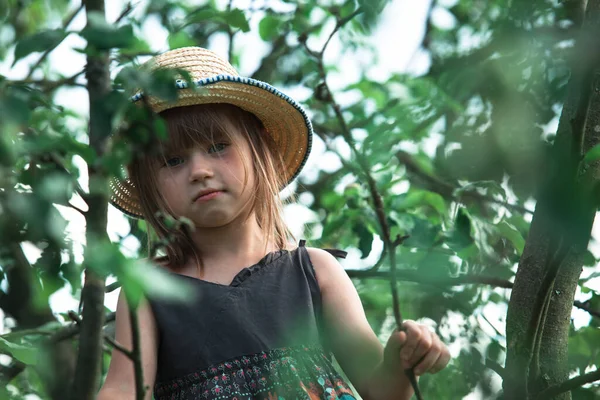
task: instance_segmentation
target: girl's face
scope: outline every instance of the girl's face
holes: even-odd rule
[[[185,149],[166,153],[156,167],[158,190],[163,197],[169,210],[176,216],[189,218],[197,228],[214,228],[224,226],[238,220],[243,221],[251,208],[255,176],[250,164],[251,156],[249,145],[239,130],[234,129],[227,135],[219,135],[208,143],[197,143]]]

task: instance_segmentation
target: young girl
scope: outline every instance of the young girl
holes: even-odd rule
[[[177,278],[192,285],[195,296],[185,303],[150,298],[138,308],[144,381],[149,388],[146,399],[171,399],[355,399],[350,382],[363,399],[408,399],[414,394],[403,370],[412,366],[417,375],[436,372],[445,367],[451,357],[439,338],[427,328],[407,320],[402,331],[393,333],[384,349],[369,325],[354,286],[334,257],[325,250],[305,247],[303,240],[295,249],[287,245],[290,234],[282,218],[279,191],[298,175],[308,156],[311,145],[312,124],[298,103],[265,83],[238,76],[236,70],[215,54],[202,48],[182,48],[162,54],[152,61],[153,68],[185,68],[200,90],[188,89],[186,82],[178,80],[179,98],[172,104],[150,97],[145,100],[166,120],[169,137],[156,154],[144,154],[128,166],[129,179],[114,183],[112,203],[131,216],[145,219],[160,238],[169,238],[165,256],[156,261]],[[114,351],[105,383],[100,392],[99,399],[133,399],[135,391],[133,363],[119,351]],[[117,308],[116,341],[131,348],[131,331],[126,302],[121,295]],[[170,229],[157,212],[190,219],[195,228]],[[334,355],[350,383],[332,365]]]

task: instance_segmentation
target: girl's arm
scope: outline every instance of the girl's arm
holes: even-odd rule
[[[135,385],[134,368],[132,361],[120,351],[113,349],[111,361],[106,379],[98,395],[97,400],[135,400],[136,389]],[[145,396],[145,400],[151,400],[156,371],[157,347],[157,334],[155,321],[149,305],[146,301],[143,301],[137,309],[139,323],[140,341],[144,383],[147,388]],[[132,337],[128,306],[123,291],[120,292],[116,312],[116,324],[115,341],[128,350],[132,349]]]
[[[406,332],[394,332],[384,349],[368,323],[358,294],[351,280],[336,259],[324,250],[308,248],[308,252],[317,276],[322,295],[323,311],[327,342],[342,368],[364,400],[410,399],[413,394],[412,388],[404,372],[405,368],[415,366],[419,375],[425,372],[436,372],[445,367],[450,358],[448,350],[441,342],[437,336],[426,328],[411,321],[405,323]]]

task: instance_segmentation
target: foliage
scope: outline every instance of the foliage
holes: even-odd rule
[[[164,135],[164,126],[129,104],[127,94],[139,87],[168,98],[175,94],[167,74],[148,74],[133,68],[160,47],[144,34],[150,20],[159,21],[170,48],[192,45],[207,47],[225,37],[233,66],[243,68],[249,53],[241,43],[258,43],[258,67],[248,75],[300,94],[314,122],[317,143],[334,166],[315,166],[300,177],[295,189],[303,204],[316,217],[305,225],[304,234],[315,247],[348,249],[366,273],[349,272],[359,290],[370,324],[383,341],[393,328],[392,299],[387,280],[390,269],[389,249],[380,251],[385,236],[369,182],[372,177],[382,202],[390,238],[410,235],[402,245],[394,248],[398,270],[400,307],[406,319],[428,318],[442,338],[456,350],[452,365],[439,374],[420,379],[424,398],[457,399],[471,394],[477,398],[498,398],[501,378],[487,366],[492,362],[503,366],[507,346],[500,320],[486,323],[491,313],[505,312],[510,292],[506,290],[526,245],[533,207],[548,174],[558,117],[566,95],[574,44],[582,16],[575,1],[532,0],[528,2],[464,0],[432,3],[418,55],[427,55],[426,72],[392,71],[387,77],[371,73],[372,63],[356,63],[356,80],[339,64],[318,58],[318,52],[338,22],[345,21],[332,39],[342,46],[327,48],[325,55],[339,51],[336,59],[377,55],[373,37],[380,20],[394,1],[315,0],[268,2],[250,9],[235,9],[214,1],[159,0],[126,7],[117,22],[91,17],[86,27],[71,27],[74,14],[84,11],[67,1],[7,1],[0,31],[13,40],[0,47],[0,56],[14,67],[32,66],[24,80],[0,75],[0,301],[6,335],[0,338],[0,377],[8,386],[0,391],[0,398],[21,398],[30,392],[44,398],[59,398],[70,383],[57,372],[57,362],[74,368],[76,334],[66,335],[73,324],[67,315],[54,315],[50,307],[51,296],[66,287],[77,300],[81,296],[82,272],[86,267],[102,276],[116,277],[132,299],[152,290],[166,295],[179,294],[159,271],[133,261],[134,256],[121,250],[133,241],[144,249],[147,235],[145,225],[129,219],[128,233],[110,243],[88,241],[85,261],[81,256],[81,238],[69,233],[68,221],[82,221],[89,167],[102,167],[107,176],[123,174],[120,165],[138,151],[147,151],[154,135]],[[85,81],[83,72],[63,77],[60,62],[47,56],[71,35],[85,40],[89,47],[69,49],[73,57],[110,50],[113,81],[105,106],[110,111],[112,131],[120,133],[110,140],[111,150],[99,155],[89,144],[85,129],[89,115],[62,105],[61,98],[75,92]],[[572,326],[569,342],[569,370],[579,375],[598,368],[600,301],[596,255],[589,251],[576,299],[596,316]],[[574,399],[600,398],[598,383],[573,390]],[[46,342],[67,344],[36,361],[32,348],[44,348]],[[600,158],[597,145],[584,156],[589,164]],[[36,260],[23,251],[33,247],[41,254]],[[341,83],[333,90],[328,83],[334,75]],[[91,190],[106,190],[104,186],[90,182]],[[450,27],[439,22],[440,14],[451,21]]]

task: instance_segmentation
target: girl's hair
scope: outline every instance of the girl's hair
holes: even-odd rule
[[[260,229],[265,233],[266,244],[273,243],[277,249],[286,249],[291,233],[283,220],[282,211],[283,204],[278,192],[284,185],[287,178],[280,171],[284,171],[283,162],[273,140],[256,116],[233,105],[221,103],[180,107],[164,111],[159,115],[165,119],[169,138],[158,146],[158,151],[154,154],[141,154],[128,166],[129,176],[136,188],[144,218],[161,243],[165,243],[165,264],[172,268],[182,267],[193,255],[201,265],[201,257],[191,238],[189,230],[183,223],[179,228],[172,228],[160,214],[165,213],[175,217],[168,207],[158,188],[156,170],[167,154],[201,144],[213,143],[222,138],[227,139],[239,153],[239,147],[236,143],[236,137],[231,133],[237,130],[249,145],[251,160],[243,160],[245,166],[251,165],[255,179],[250,207],[250,215],[254,212]],[[152,232],[148,233],[148,249],[151,253],[154,243]],[[248,172],[246,169],[245,178],[241,184],[247,186]]]

